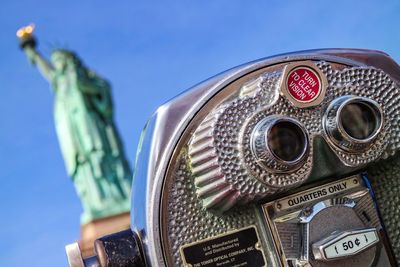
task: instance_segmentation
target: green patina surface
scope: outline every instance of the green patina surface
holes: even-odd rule
[[[29,59],[40,71],[45,78],[50,82],[54,95],[54,109],[55,127],[68,175],[72,178],[83,207],[83,212],[81,216],[81,225],[96,219],[116,215],[130,210],[130,196],[132,176],[131,170],[124,155],[123,146],[113,119],[113,109],[110,84],[104,79],[86,67],[74,52],[66,50],[54,50],[48,62],[36,49],[32,36],[30,40],[23,45],[23,50]]]

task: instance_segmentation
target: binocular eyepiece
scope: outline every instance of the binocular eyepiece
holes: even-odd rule
[[[309,139],[308,134],[304,126],[298,121],[290,117],[278,116],[269,116],[260,121],[255,127],[251,136],[251,148],[252,152],[257,159],[259,164],[273,172],[289,172],[297,169],[304,161],[307,155],[309,148]]]
[[[383,124],[383,111],[380,105],[374,100],[364,97],[359,97],[351,95],[345,95],[337,98],[332,101],[326,110],[321,122],[324,129],[324,135],[326,140],[332,144],[345,151],[355,153],[365,151],[373,142],[381,131]],[[272,115],[261,120],[254,128],[251,138],[251,150],[260,165],[272,172],[291,172],[299,168],[306,158],[309,151],[310,144],[309,135],[306,129],[301,122],[291,117]]]
[[[382,107],[375,101],[365,97],[350,96],[342,96],[332,101],[324,115],[324,129],[329,141],[344,150],[355,153],[367,149],[378,135],[382,129],[384,117]]]

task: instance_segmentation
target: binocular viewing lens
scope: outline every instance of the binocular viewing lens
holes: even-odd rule
[[[379,120],[380,116],[377,112],[369,103],[363,102],[354,102],[346,105],[342,108],[340,115],[340,121],[344,131],[352,138],[360,140],[364,140],[369,138],[374,135],[378,128],[380,124]]]
[[[309,143],[308,142],[308,135],[303,125],[295,119],[283,116],[269,116],[260,121],[255,127],[252,134],[252,147],[251,147],[253,155],[257,158],[260,165],[276,172],[289,172],[298,169],[302,164],[307,155]]]
[[[328,136],[329,140],[342,149],[351,152],[356,152],[366,150],[372,145],[374,140],[378,135],[383,124],[383,115],[381,106],[375,101],[369,98],[349,95],[339,97],[331,103],[325,113],[324,120],[324,129]]]
[[[288,121],[279,121],[271,127],[267,137],[269,149],[275,156],[282,160],[287,162],[294,161],[298,159],[304,154],[306,143],[306,136],[303,130],[296,124],[292,122]]]

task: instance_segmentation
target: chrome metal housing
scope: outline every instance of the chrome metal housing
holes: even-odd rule
[[[297,61],[312,60],[325,61],[334,64],[341,64],[354,67],[370,67],[382,70],[398,83],[400,79],[400,68],[388,55],[381,52],[370,50],[346,49],[326,49],[300,52],[267,58],[252,62],[232,69],[216,76],[200,84],[169,102],[161,106],[148,122],[142,135],[138,150],[132,193],[131,226],[132,230],[137,233],[142,243],[147,266],[175,266],[174,253],[169,245],[167,232],[169,223],[167,218],[168,194],[168,188],[171,184],[173,178],[168,175],[171,171],[177,157],[177,153],[181,151],[179,147],[183,137],[192,134],[186,131],[191,123],[199,124],[198,114],[206,114],[211,111],[202,109],[207,104],[215,100],[215,96],[222,92],[225,88],[239,79],[269,66]],[[270,265],[279,265],[276,255],[268,254]],[[360,166],[351,165],[355,169]],[[263,236],[267,243],[267,238]]]

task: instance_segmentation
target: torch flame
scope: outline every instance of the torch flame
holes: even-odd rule
[[[35,25],[32,23],[27,26],[20,28],[16,33],[17,37],[20,38],[24,38],[32,35],[33,32],[35,28]]]

